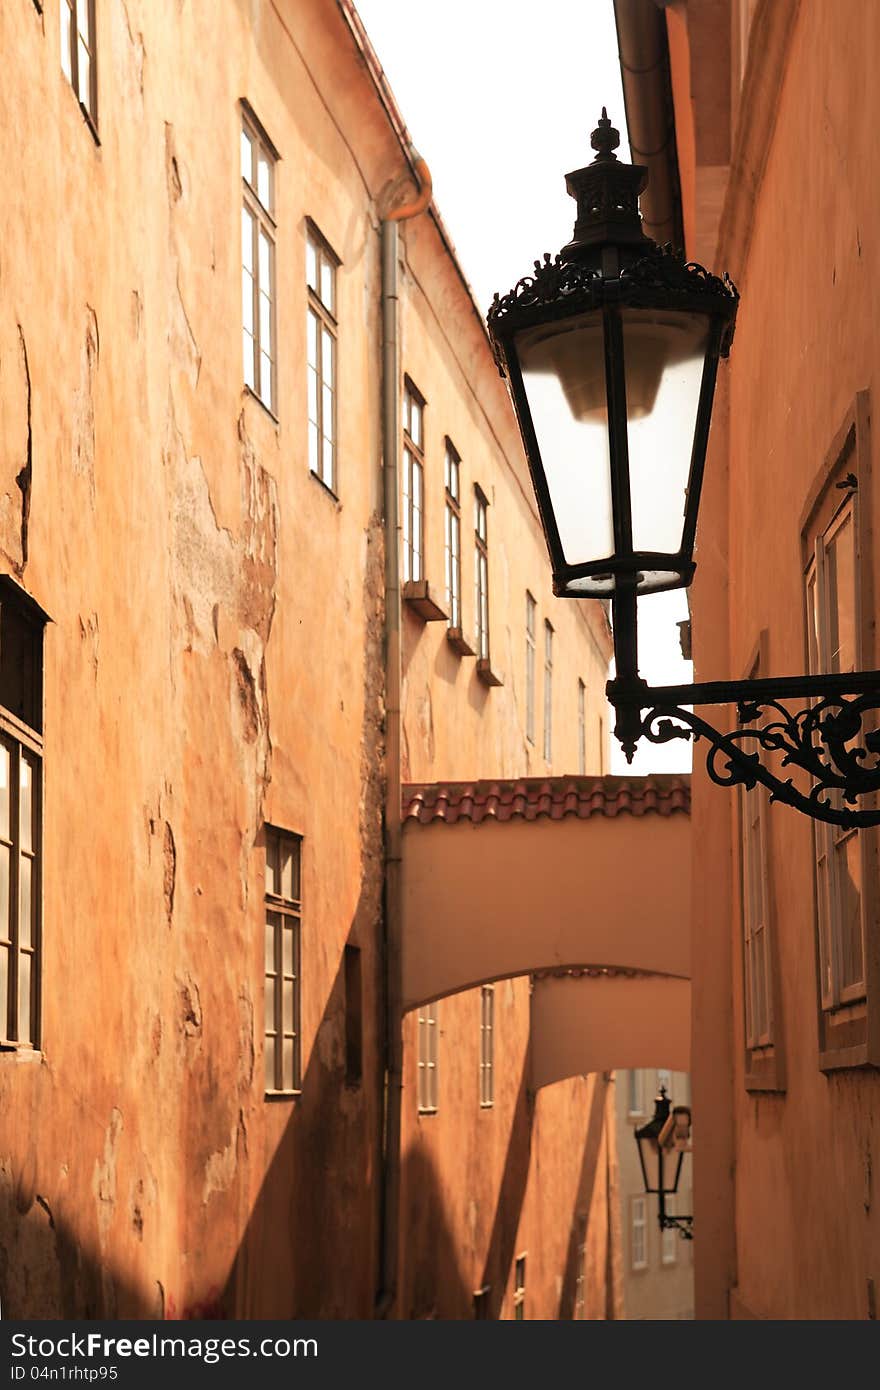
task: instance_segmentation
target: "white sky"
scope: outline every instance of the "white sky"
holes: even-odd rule
[[[496,290],[505,294],[545,251],[555,254],[571,237],[576,206],[565,190],[564,174],[591,161],[590,134],[604,105],[621,134],[620,158],[629,158],[613,11],[610,0],[469,0],[355,0],[415,144],[431,169],[436,203],[479,303],[486,310]],[[640,599],[640,672],[653,684],[691,681],[692,667],[681,660],[676,620],[687,617],[685,594],[680,591]],[[642,745],[630,770],[612,737],[611,772],[685,771],[691,767],[690,745],[679,739],[663,748]]]

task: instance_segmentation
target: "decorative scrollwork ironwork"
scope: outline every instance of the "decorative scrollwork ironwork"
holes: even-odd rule
[[[693,1216],[669,1216],[664,1213],[660,1217],[660,1225],[662,1230],[671,1229],[677,1230],[681,1240],[693,1240]]]
[[[550,253],[544,253],[543,260],[534,261],[534,274],[522,277],[510,292],[502,296],[497,291],[486,317],[490,327],[499,322],[514,309],[531,307],[536,305],[554,303],[591,288],[601,279],[599,272],[580,263],[562,260],[561,253],[552,258]]]
[[[880,694],[875,692],[848,698],[842,695],[829,696],[793,713],[775,699],[743,700],[738,706],[739,727],[728,733],[719,732],[697,713],[678,706],[653,705],[641,718],[639,735],[658,745],[679,738],[705,739],[710,744],[705,761],[710,778],[720,786],[742,786],[749,790],[760,783],[768,789],[771,800],[786,803],[815,819],[846,828],[862,828],[880,824],[880,810],[861,806],[859,801],[880,791],[880,729],[870,727],[870,715],[880,716]],[[809,774],[813,784],[808,794],[799,790],[790,779],[778,778],[761,757],[761,753],[780,755],[782,767],[796,767]]]
[[[726,271],[720,278],[695,261],[686,261],[684,256],[668,243],[664,246],[654,245],[640,258],[622,270],[620,280],[622,285],[670,296],[714,296],[725,308],[729,316],[721,341],[720,350],[721,356],[727,356],[732,344],[739,293]]]
[[[630,282],[650,289],[678,291],[707,291],[738,303],[739,293],[727,273],[719,277],[695,261],[686,261],[684,255],[674,250],[671,243],[662,246],[654,245],[640,258],[622,270],[620,278],[623,283]]]

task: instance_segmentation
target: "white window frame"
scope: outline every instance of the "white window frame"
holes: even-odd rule
[[[96,0],[59,0],[60,48],[62,69],[76,96],[82,112],[93,131],[97,136],[97,83]]]
[[[661,1233],[661,1264],[668,1267],[677,1263],[677,1252],[679,1237],[676,1228],[666,1228]]]
[[[265,922],[264,1087],[266,1096],[295,1095],[301,1091],[302,975],[301,950],[303,841],[301,837],[273,826],[265,826]]]
[[[543,755],[546,762],[552,761],[552,698],[553,676],[553,642],[554,630],[549,620],[545,619],[544,626],[544,718],[543,741]]]
[[[483,985],[480,992],[480,1104],[481,1108],[491,1108],[494,1104],[494,985]]]
[[[647,1197],[643,1195],[635,1195],[630,1198],[630,1266],[633,1271],[648,1269]]]
[[[586,775],[586,685],[582,678],[578,678],[578,769],[581,776]]]
[[[641,1117],[645,1114],[644,1105],[644,1099],[645,1083],[644,1073],[641,1069],[633,1068],[626,1073],[627,1079],[627,1112],[629,1117]]]
[[[584,1320],[585,1314],[585,1275],[586,1241],[581,1241],[577,1247],[575,1292],[574,1305],[574,1320]]]
[[[278,418],[277,391],[276,278],[276,214],[275,192],[277,152],[253,113],[242,103],[240,140],[242,191],[242,343],[244,383],[274,418]]]
[[[424,536],[424,427],[425,399],[407,376],[404,383],[404,408],[403,437],[404,441],[403,498],[401,520],[403,551],[403,583],[420,581],[425,575]]]
[[[869,876],[868,836],[861,832],[814,821],[813,830],[819,949],[820,995],[823,1010],[834,1010],[865,1000],[867,991],[866,923]],[[851,669],[861,669],[860,634],[861,630],[860,541],[857,491],[845,492],[829,521],[816,536],[805,579],[808,626],[808,650],[811,674],[840,672],[839,652],[832,650],[832,614],[829,550],[846,525],[851,528],[853,547],[853,589],[852,596],[853,644]],[[845,943],[842,903],[844,887],[839,863],[855,844],[859,867],[859,977],[843,982]],[[831,791],[830,800],[842,806],[841,794]]]
[[[536,626],[537,604],[531,592],[526,591],[526,737],[531,744],[535,744],[536,706]]]
[[[324,236],[311,220],[306,221],[307,350],[307,401],[308,455],[310,472],[335,496],[338,492],[338,408],[338,349],[337,274],[340,262]]]
[[[438,1018],[438,1001],[432,1001],[419,1008],[417,1018],[417,1104],[419,1114],[433,1114],[437,1112],[439,1103],[438,1046],[439,1029]]]
[[[525,1320],[526,1272],[527,1250],[516,1256],[514,1264],[514,1288],[513,1292],[514,1320]]]
[[[8,576],[0,576],[0,688],[8,703],[0,707],[0,783],[0,879],[7,902],[0,904],[0,1050],[40,1050],[42,1031],[43,725],[43,631],[47,616]]]
[[[488,500],[479,486],[475,485],[474,493],[475,543],[474,561],[475,565],[475,624],[476,652],[478,660],[489,661],[490,656],[488,553]]]
[[[446,596],[449,628],[460,632],[462,628],[461,605],[461,522],[460,457],[448,436],[445,443],[445,530],[444,537]]]
[[[773,1011],[769,938],[769,884],[767,866],[767,835],[766,816],[768,797],[766,790],[760,783],[750,790],[739,789],[742,865],[742,905],[746,1047],[751,1049],[769,1046],[773,1040]]]

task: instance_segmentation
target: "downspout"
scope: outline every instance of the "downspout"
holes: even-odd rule
[[[397,1293],[400,1200],[402,1068],[403,1056],[402,1019],[402,913],[401,890],[402,832],[401,783],[401,619],[399,491],[400,413],[400,383],[398,337],[399,222],[414,218],[428,208],[432,195],[432,177],[425,162],[412,147],[409,154],[420,187],[414,200],[389,212],[382,221],[382,411],[385,547],[385,802],[384,810],[385,1104],[383,1135],[383,1188],[380,1265],[381,1284],[376,1299],[375,1318],[387,1318],[393,1311]]]

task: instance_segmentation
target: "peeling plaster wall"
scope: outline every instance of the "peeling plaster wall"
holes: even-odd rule
[[[99,146],[60,68],[57,25],[28,5],[2,7],[0,48],[19,55],[19,77],[0,92],[0,122],[16,166],[0,221],[0,566],[17,575],[53,618],[46,637],[43,1054],[0,1054],[0,1291],[6,1315],[369,1314],[375,1292],[381,1095],[376,1031],[382,862],[382,533],[379,515],[379,248],[373,196],[400,159],[393,138],[377,112],[360,155],[353,107],[340,126],[327,113],[345,63],[363,101],[371,99],[334,7],[313,2],[283,16],[269,6],[177,7],[173,17],[144,0],[109,0],[98,7]],[[245,93],[279,146],[280,423],[241,389],[239,106]],[[263,825],[266,820],[304,835],[303,1097],[294,1104],[263,1101]],[[304,453],[304,216],[313,216],[342,257],[339,312],[353,332],[343,362],[339,503],[310,478]],[[338,974],[346,941],[363,948],[364,1085],[343,1088],[344,1005]],[[306,80],[302,51],[326,97]]]
[[[17,54],[15,73],[0,91],[0,123],[14,164],[0,211],[0,567],[18,577],[52,618],[45,640],[45,795],[41,1054],[0,1052],[0,1295],[7,1317],[369,1317],[377,1282],[381,1172],[382,1081],[380,1039],[382,828],[384,762],[379,203],[402,172],[401,152],[332,0],[228,0],[169,9],[143,0],[104,0],[96,7],[100,143],[96,143],[61,68],[54,7],[0,5],[0,51]],[[512,417],[480,327],[435,229],[406,229],[405,364],[430,396],[432,486],[441,427],[463,452],[465,613],[472,603],[468,533],[473,480],[489,492],[493,641],[506,686],[487,693],[435,629],[405,633],[407,776],[502,775],[541,770],[523,735],[524,586],[549,614],[549,583],[536,519],[523,491]],[[245,95],[278,148],[278,421],[241,387],[239,98]],[[303,835],[303,1094],[294,1102],[263,1099],[264,822]],[[312,217],[339,257],[339,498],[310,477],[306,453],[304,219]],[[576,770],[576,675],[596,702],[608,653],[607,631],[572,608],[559,616],[557,733],[552,771]],[[362,948],[364,1082],[344,1085],[344,946]],[[469,1215],[460,1170],[450,1168],[449,1211],[482,1231],[499,1194],[486,1189],[479,1215]],[[512,1056],[526,1048],[527,984],[509,984]],[[599,771],[598,704],[590,704],[587,766]],[[441,502],[433,495],[430,545],[435,579]],[[572,1175],[567,1167],[561,1231],[568,1229]],[[575,1117],[590,1087],[572,1082]],[[535,700],[542,710],[540,623]],[[536,1140],[543,1155],[557,1116]]]

